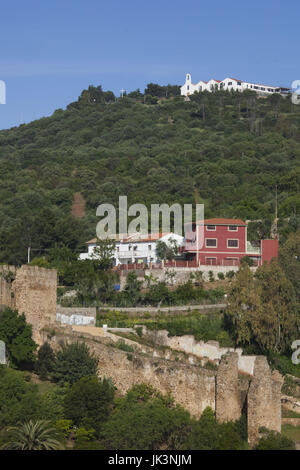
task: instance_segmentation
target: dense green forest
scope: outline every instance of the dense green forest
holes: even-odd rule
[[[117,205],[119,195],[127,195],[129,205],[136,202],[148,205],[155,203],[193,203],[197,200],[205,203],[205,216],[223,216],[262,221],[253,223],[249,231],[250,239],[269,237],[275,214],[275,198],[277,186],[280,240],[285,241],[287,235],[299,226],[300,196],[300,106],[293,105],[290,99],[275,94],[263,99],[252,92],[236,92],[195,93],[187,102],[179,94],[179,87],[149,84],[143,94],[137,90],[117,100],[112,92],[104,92],[101,87],[90,87],[82,92],[78,100],[68,105],[66,110],[58,109],[49,117],[0,132],[0,262],[19,264],[27,261],[27,247],[31,247],[34,256],[44,255],[51,247],[64,245],[75,251],[81,251],[85,241],[95,236],[96,209],[99,204],[107,202]],[[79,197],[81,218],[72,216],[72,204],[75,193]]]

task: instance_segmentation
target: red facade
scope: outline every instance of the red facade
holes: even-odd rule
[[[186,233],[186,241],[184,250],[187,254],[189,259],[196,261],[199,265],[216,265],[231,266],[238,265],[241,258],[248,256],[252,258],[255,265],[259,265],[264,261],[269,261],[274,257],[278,257],[278,240],[262,240],[256,247],[247,242],[247,224],[241,220],[237,219],[208,219],[198,224],[193,226],[193,232]]]
[[[272,239],[270,240],[261,240],[261,259],[263,264],[266,260],[266,262],[270,262],[274,257],[278,258],[278,250],[279,246],[278,239]]]

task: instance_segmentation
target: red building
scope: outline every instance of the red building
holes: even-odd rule
[[[247,224],[241,220],[237,219],[213,218],[193,225],[192,230],[194,231],[186,233],[185,244],[183,251],[188,259],[196,261],[199,265],[216,265],[231,266],[238,265],[241,258],[248,256],[252,258],[255,265],[260,265],[265,261],[269,262],[273,258],[278,256],[278,239],[266,240],[262,240],[256,244],[247,241]]]

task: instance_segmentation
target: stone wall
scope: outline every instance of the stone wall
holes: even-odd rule
[[[218,313],[220,309],[224,309],[227,307],[227,303],[222,303],[218,304],[196,304],[176,306],[162,307],[152,307],[148,306],[142,307],[113,307],[111,306],[98,309],[102,314],[113,311],[121,312],[125,312],[129,317],[139,316],[143,318],[146,313],[153,317],[160,315],[162,313],[169,313],[173,315],[189,315],[192,310],[197,310],[199,314]]]
[[[281,431],[281,389],[283,381],[282,376],[276,371],[272,373],[265,356],[257,356],[255,361],[253,377],[250,384],[247,403],[248,429],[248,440],[251,446],[255,445],[260,435],[259,429],[262,427],[279,432]]]
[[[24,312],[27,322],[32,325],[33,334],[33,338],[39,345],[42,342],[40,330],[47,325],[55,321],[56,311],[57,287],[57,271],[33,266],[24,265],[20,268],[5,266],[1,266],[0,273],[0,305],[17,309],[20,314]],[[14,276],[6,276],[9,272]]]
[[[143,326],[143,335],[148,338],[156,344],[169,347],[176,350],[183,351],[188,354],[192,354],[200,358],[207,358],[213,361],[219,361],[223,355],[233,351],[238,354],[238,368],[241,372],[252,375],[254,366],[255,356],[242,356],[243,350],[240,348],[236,348],[238,349],[221,347],[217,341],[207,341],[207,342],[195,340],[194,335],[172,336],[168,336],[168,330],[150,330]]]
[[[222,422],[240,419],[241,413],[246,411],[248,416],[248,426],[249,442],[252,447],[259,439],[259,428],[262,427],[281,432],[281,410],[280,391],[282,383],[282,377],[277,373],[272,373],[264,356],[256,357],[253,377],[249,382],[249,377],[238,375],[238,353],[230,353],[223,357],[217,372],[205,369],[197,361],[192,365],[189,360],[190,356],[170,351],[156,350],[148,346],[142,345],[135,347],[138,343],[131,340],[125,340],[127,344],[131,344],[135,350],[131,353],[118,349],[117,343],[121,338],[109,332],[95,333],[101,328],[85,327],[90,333],[84,333],[85,328],[77,326],[59,327],[55,326],[56,334],[49,339],[44,330],[44,339],[48,339],[54,349],[59,348],[60,343],[85,342],[90,349],[99,359],[99,377],[111,377],[120,392],[125,393],[134,385],[140,383],[150,384],[164,394],[170,393],[176,402],[189,411],[192,416],[199,418],[206,407],[211,407],[216,413],[217,419]]]
[[[232,271],[237,272],[240,266],[215,266],[201,265],[198,267],[166,267],[147,269],[135,269],[136,273],[139,279],[144,281],[144,275],[148,276],[152,274],[159,281],[164,281],[170,284],[170,277],[168,276],[168,272],[172,272],[176,274],[173,278],[172,284],[177,285],[182,284],[186,282],[190,279],[190,274],[192,273],[201,271],[203,274],[203,281],[209,281],[209,271],[213,272],[215,280],[218,280],[218,273],[223,273],[224,277],[228,272]],[[129,272],[133,270],[122,270],[120,273],[120,285],[121,291],[124,287],[126,282],[126,278]],[[250,269],[254,272],[258,267],[251,267]]]
[[[239,389],[238,364],[238,354],[233,352],[232,352],[224,356],[223,356],[218,369],[217,376],[216,399],[216,418],[221,422],[225,422],[233,420],[237,420],[241,417],[243,405],[242,397]]]
[[[63,307],[57,304],[56,315],[56,320],[62,324],[77,325],[96,325],[96,308],[89,307],[91,308]]]
[[[292,426],[296,427],[300,427],[300,418],[282,418],[282,424],[290,424]]]
[[[170,349],[164,351],[163,347],[159,350],[130,341],[134,348],[133,354],[117,348],[120,338],[106,331],[106,338],[101,338],[100,329],[92,326],[81,327],[75,326],[58,327],[56,320],[57,271],[25,265],[15,270],[1,266],[0,274],[4,272],[4,277],[0,275],[0,305],[6,305],[18,309],[19,313],[25,313],[27,321],[33,326],[33,337],[38,344],[42,344],[47,338],[56,350],[61,342],[85,342],[99,359],[99,376],[111,377],[119,391],[124,393],[136,383],[149,383],[165,394],[170,392],[176,402],[184,407],[194,416],[199,418],[205,408],[209,406],[216,411],[217,417],[220,421],[225,421],[238,419],[247,399],[248,433],[250,445],[254,445],[259,437],[259,429],[262,427],[281,432],[281,394],[282,378],[278,372],[272,373],[265,357],[260,355],[255,358],[252,381],[247,378],[241,381],[238,374],[239,364],[239,355],[237,351],[231,353],[221,360],[218,372],[204,369],[199,358],[195,354],[191,354]],[[78,328],[97,330],[97,336],[74,330]],[[13,273],[12,277],[5,276],[8,271]],[[48,334],[54,330],[56,335]]]
[[[57,285],[57,270],[41,268],[34,266],[23,265],[16,273],[16,278],[12,285],[12,289],[14,294],[14,307],[21,313],[25,313],[27,321],[32,324],[33,336],[34,340],[41,345],[41,337],[40,330],[47,325],[55,321],[56,315]]]
[[[169,360],[159,357],[154,357],[144,353],[135,352],[131,354],[102,341],[101,342],[98,336],[97,341],[90,335],[82,335],[82,332],[76,332],[68,327],[61,330],[57,330],[57,334],[50,339],[50,343],[54,349],[58,348],[60,343],[85,342],[99,359],[99,377],[110,377],[113,381],[120,392],[125,393],[134,385],[140,383],[147,383],[158,389],[163,394],[171,393],[176,403],[180,404],[194,416],[199,418],[206,407],[210,407],[215,410],[215,372],[201,368],[198,366],[189,364],[186,362],[178,362],[174,360]]]

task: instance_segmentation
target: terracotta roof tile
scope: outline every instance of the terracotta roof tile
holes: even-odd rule
[[[205,219],[204,221],[204,225],[232,225],[247,226],[247,224],[243,221],[241,219],[225,218],[214,218],[210,219]]]

